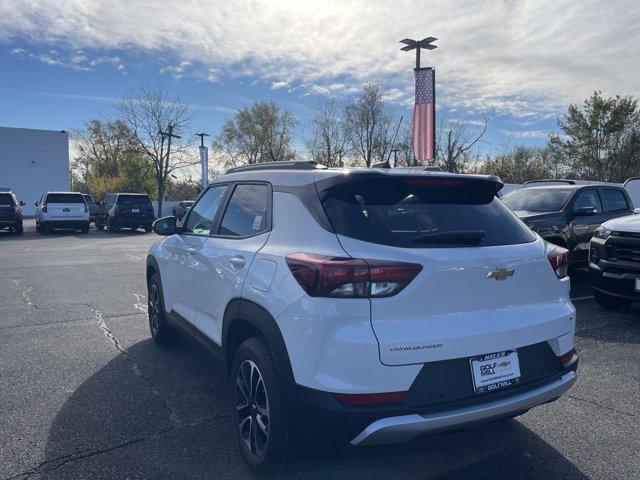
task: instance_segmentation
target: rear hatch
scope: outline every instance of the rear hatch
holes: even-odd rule
[[[499,184],[498,179],[444,176],[429,174],[408,176],[381,174],[360,179],[356,176],[350,180],[320,191],[322,203],[344,249],[350,256],[356,258],[416,263],[421,266],[420,273],[403,289],[390,297],[370,298],[372,327],[379,344],[381,362],[388,365],[421,363],[497,352],[532,344],[563,335],[571,330],[573,309],[568,299],[568,281],[559,281],[546,256],[544,242],[527,229],[494,195]]]
[[[12,195],[8,193],[0,193],[0,219],[13,219],[15,211],[15,205],[14,200]]]
[[[83,196],[79,193],[51,193],[47,195],[46,202],[47,212],[50,219],[66,219],[70,220],[79,219],[85,219],[85,208],[86,204]]]
[[[136,218],[154,216],[153,207],[150,198],[146,195],[120,194],[118,196],[116,208],[119,217],[132,218]]]

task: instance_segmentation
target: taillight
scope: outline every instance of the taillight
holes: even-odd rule
[[[578,358],[577,352],[576,351],[574,347],[573,349],[572,349],[566,353],[556,357],[559,363],[563,365],[565,367],[567,367],[573,364]]]
[[[359,298],[380,297],[386,297],[396,294],[412,281],[421,270],[422,266],[418,264],[379,260],[346,258],[306,253],[294,253],[286,257],[287,263],[294,277],[309,296],[317,297]]]
[[[568,256],[568,250],[562,247],[548,243],[547,242],[546,248],[547,257],[558,278],[563,278],[567,276],[568,272],[569,261]]]
[[[335,393],[334,395],[342,404],[350,406],[369,406],[394,404],[403,402],[407,392],[401,391],[399,392],[371,393],[365,394],[349,394]]]
[[[89,213],[89,205],[85,204],[84,209],[85,213]]]

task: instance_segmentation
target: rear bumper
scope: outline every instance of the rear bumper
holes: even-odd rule
[[[335,441],[351,441],[354,445],[375,443],[400,442],[431,431],[460,428],[468,424],[521,414],[528,409],[556,398],[566,391],[574,382],[579,360],[577,355],[568,363],[562,364],[556,355],[573,349],[573,343],[559,345],[556,353],[546,341],[518,349],[522,379],[521,383],[486,393],[474,394],[468,357],[424,364],[401,402],[386,405],[352,406],[341,403],[335,395],[326,391],[312,389],[293,383],[287,393],[290,413],[293,425],[302,431],[326,432]],[[393,435],[386,435],[389,430],[398,433]],[[371,440],[364,440],[371,435]]]
[[[127,217],[116,217],[118,216],[112,218],[112,222],[117,226],[128,227],[137,227],[147,225],[151,225],[155,221],[155,217],[151,216]]]
[[[444,412],[425,414],[414,414],[397,416],[380,419],[370,424],[350,441],[352,445],[369,445],[395,443],[408,441],[422,434],[500,418],[507,417],[524,412],[533,407],[555,400],[568,391],[576,381],[576,372],[568,372],[560,378],[538,388],[506,398],[486,403]]]
[[[9,227],[17,227],[21,225],[22,223],[22,218],[17,218],[19,219],[0,219],[0,228]]]
[[[49,228],[53,229],[57,228],[62,229],[81,229],[88,228],[90,223],[89,219],[85,219],[81,220],[49,220],[39,223],[44,228]]]

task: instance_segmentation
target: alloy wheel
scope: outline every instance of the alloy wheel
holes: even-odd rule
[[[244,360],[238,370],[236,381],[236,405],[237,419],[242,440],[251,454],[257,457],[263,456],[268,446],[269,434],[269,406],[266,388],[262,375],[255,363],[250,360]]]
[[[151,332],[154,337],[157,335],[159,327],[159,320],[160,310],[158,290],[156,283],[152,283],[149,293],[148,306],[148,311],[150,328]]]

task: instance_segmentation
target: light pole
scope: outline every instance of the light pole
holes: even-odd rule
[[[438,39],[434,37],[428,37],[418,41],[411,39],[404,39],[399,42],[407,45],[401,48],[402,51],[410,51],[414,49],[416,50],[416,64],[415,68],[420,70],[420,57],[421,49],[432,50],[436,49],[438,47],[435,45],[431,44]]]

